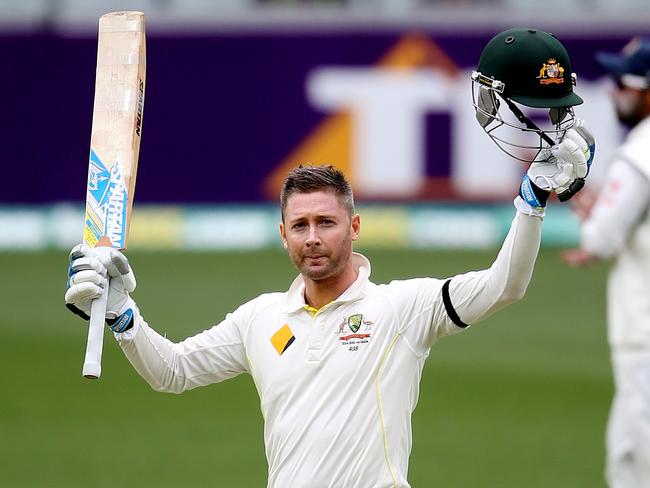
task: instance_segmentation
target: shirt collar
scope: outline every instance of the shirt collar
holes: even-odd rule
[[[369,260],[361,254],[353,252],[351,257],[353,265],[357,273],[357,279],[336,299],[332,302],[345,302],[354,300],[362,296],[364,290],[369,280],[371,269]],[[304,280],[302,275],[298,275],[292,283],[285,295],[283,310],[286,313],[290,313],[305,309],[306,304],[304,296],[305,288]]]

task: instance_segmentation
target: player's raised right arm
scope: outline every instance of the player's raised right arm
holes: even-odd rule
[[[248,364],[240,331],[231,314],[219,324],[178,343],[174,343],[151,328],[140,315],[136,306],[135,313],[135,325],[133,329],[121,334],[116,334],[116,338],[127,358],[142,377],[157,391],[172,393],[178,393],[201,386],[220,382],[248,371]]]

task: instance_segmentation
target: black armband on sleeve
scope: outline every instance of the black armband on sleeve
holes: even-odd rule
[[[460,318],[454,308],[450,298],[449,292],[449,288],[451,280],[452,279],[448,279],[444,284],[442,288],[442,295],[443,301],[447,314],[454,324],[461,328],[466,328],[469,324],[464,323]]]

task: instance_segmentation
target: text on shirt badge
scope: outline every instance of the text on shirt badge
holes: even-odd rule
[[[364,320],[363,314],[353,314],[343,319],[341,323],[338,326],[335,332],[338,336],[341,345],[348,346],[350,351],[357,351],[360,344],[364,344],[368,343],[371,336],[371,328],[374,322],[370,320]]]

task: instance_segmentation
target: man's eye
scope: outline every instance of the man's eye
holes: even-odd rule
[[[325,225],[333,225],[335,222],[333,220],[329,219],[324,219],[320,222]]]
[[[292,225],[292,229],[296,230],[300,230],[305,228],[305,224],[303,223],[297,223]]]

